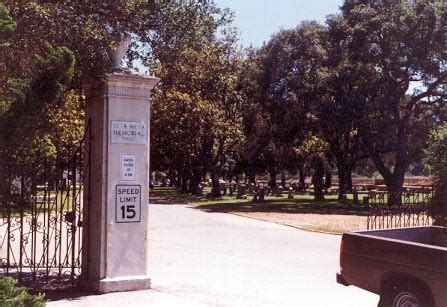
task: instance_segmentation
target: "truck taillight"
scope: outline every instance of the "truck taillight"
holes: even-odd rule
[[[343,240],[342,238],[340,245],[340,254],[339,259],[340,265],[340,269],[342,272],[343,264]]]

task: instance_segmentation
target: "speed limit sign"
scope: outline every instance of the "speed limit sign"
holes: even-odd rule
[[[117,223],[133,223],[141,221],[141,185],[116,185],[116,206],[115,215]]]

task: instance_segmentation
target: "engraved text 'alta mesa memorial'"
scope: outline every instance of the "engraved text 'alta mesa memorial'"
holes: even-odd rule
[[[118,121],[111,121],[111,143],[122,144],[147,144],[147,140],[146,125],[144,122]]]

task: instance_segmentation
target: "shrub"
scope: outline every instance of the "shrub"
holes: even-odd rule
[[[0,306],[5,307],[41,307],[45,306],[44,298],[43,295],[35,295],[31,294],[24,288],[16,287],[16,283],[14,279],[9,277],[0,277]]]
[[[431,205],[431,215],[435,218],[436,224],[441,225],[446,224],[447,208],[447,203],[445,197],[447,190],[447,123],[433,131],[430,136],[428,150],[426,151],[431,174],[434,176],[435,193]]]

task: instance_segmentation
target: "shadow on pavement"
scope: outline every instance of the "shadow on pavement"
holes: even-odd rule
[[[336,201],[326,201],[322,203],[317,203],[307,200],[295,200],[279,199],[277,200],[267,200],[262,203],[255,203],[251,201],[230,203],[227,202],[220,204],[218,202],[211,204],[198,205],[191,207],[193,208],[212,213],[245,212],[272,212],[279,213],[302,214],[340,215],[348,215],[367,216],[368,212],[368,208],[359,206],[356,207],[348,204],[342,206]]]
[[[70,289],[65,289],[47,290],[43,292],[45,295],[45,300],[48,301],[73,300],[77,300],[78,298],[93,295],[99,295],[98,293],[90,292],[85,292],[75,288],[68,288]]]

